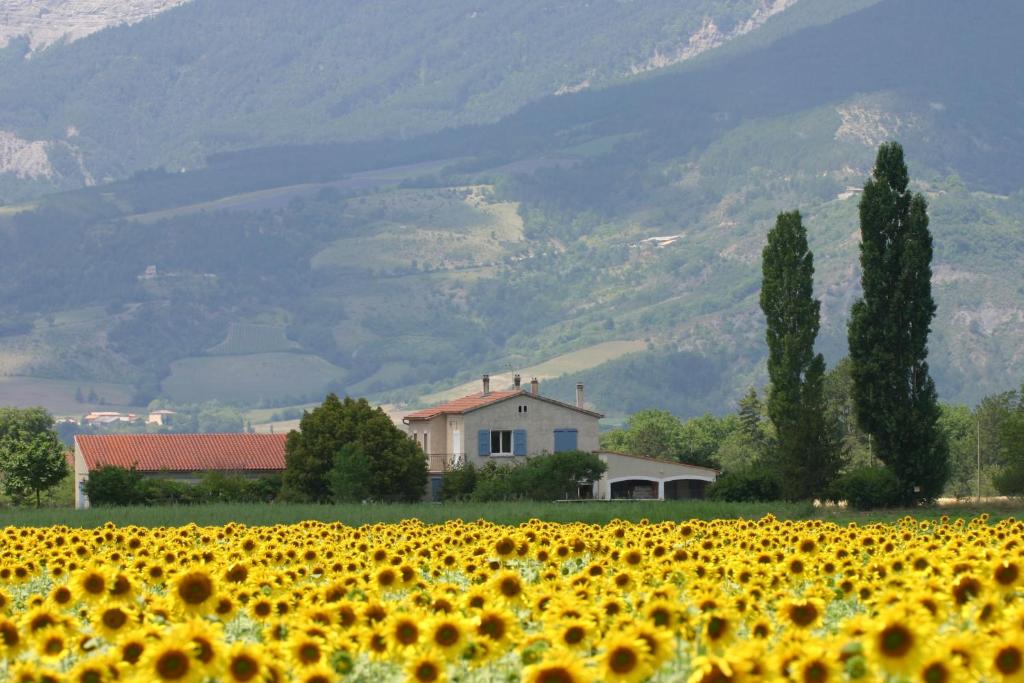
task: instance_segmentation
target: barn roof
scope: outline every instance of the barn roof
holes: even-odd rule
[[[77,435],[75,439],[76,447],[81,451],[88,471],[107,464],[128,468],[133,467],[142,472],[188,472],[214,470],[229,471],[260,470],[283,470],[285,466],[285,450],[286,434],[267,434],[234,433],[230,434],[149,434]]]

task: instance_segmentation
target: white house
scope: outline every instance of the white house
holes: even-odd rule
[[[531,380],[529,389],[522,388],[519,376],[515,376],[512,390],[491,390],[489,375],[483,375],[481,392],[408,414],[403,418],[408,434],[421,445],[428,458],[431,484],[431,497],[436,500],[444,471],[464,463],[478,467],[489,461],[517,462],[534,455],[578,450],[597,453],[609,468],[601,480],[566,494],[566,498],[650,498],[654,499],[703,497],[704,487],[718,475],[716,470],[668,460],[601,451],[599,443],[599,420],[604,416],[584,406],[584,385],[577,384],[575,405],[541,396],[537,379]]]

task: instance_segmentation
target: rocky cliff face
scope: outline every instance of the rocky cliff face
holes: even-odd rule
[[[182,4],[189,0],[4,0],[0,5],[0,48],[4,47],[14,38],[24,36],[28,38],[31,51],[36,51],[60,40],[73,41],[110,26],[136,23],[154,15]]]

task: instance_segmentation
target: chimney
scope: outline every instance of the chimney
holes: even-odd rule
[[[584,387],[583,383],[576,383],[576,407],[582,409],[584,406]]]
[[[483,395],[486,396],[490,394],[490,378],[489,374],[484,374],[482,378],[483,391]]]
[[[539,380],[535,377],[532,378],[530,383],[531,385],[531,394],[535,396],[539,395]]]
[[[514,389],[518,391],[521,389],[521,376],[517,373],[513,376]]]

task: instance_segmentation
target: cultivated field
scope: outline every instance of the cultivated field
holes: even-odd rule
[[[300,398],[323,394],[330,382],[344,380],[346,371],[317,356],[293,353],[263,353],[233,356],[194,357],[176,361],[171,366],[171,374],[163,383],[163,393],[173,401],[187,403],[217,400],[228,402],[255,402],[259,399],[281,399],[287,397]]]
[[[800,522],[765,516],[755,520],[613,521],[603,525],[532,520],[516,526],[454,520],[435,527],[416,520],[360,526],[312,521],[261,528],[237,524],[149,528],[114,525],[84,531],[62,526],[0,530],[0,679],[23,681],[303,681],[527,681],[534,683],[669,681],[700,683],[739,681],[1017,681],[1024,677],[1024,600],[1021,570],[1024,525],[1014,520],[934,521],[906,517],[895,523],[843,526],[818,520]]]
[[[78,382],[29,377],[0,377],[0,405],[20,407],[43,406],[53,414],[75,416],[84,414],[94,410],[112,410],[131,409],[132,388],[130,385],[98,382]],[[87,399],[89,391],[94,391],[97,397],[103,399],[104,403],[77,402],[75,393],[80,390]]]
[[[560,355],[535,365],[520,369],[519,372],[527,383],[532,376],[542,380],[587,370],[630,353],[644,350],[646,346],[642,340],[616,341],[605,342]],[[480,391],[479,379],[421,397],[419,401],[426,406]],[[492,383],[496,388],[511,387],[513,380],[513,372],[492,374]]]

